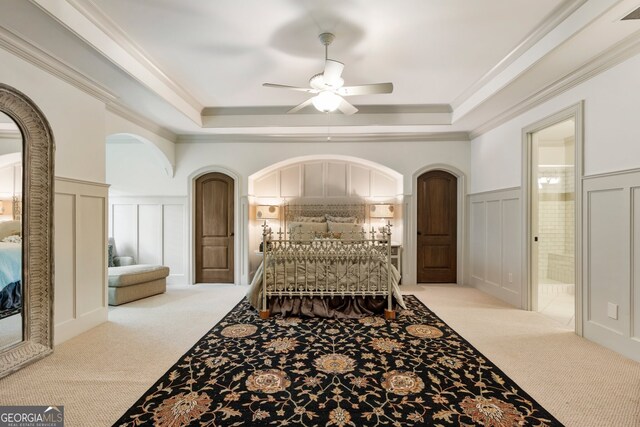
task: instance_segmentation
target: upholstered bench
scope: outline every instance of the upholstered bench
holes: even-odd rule
[[[167,266],[138,264],[110,267],[108,269],[109,282],[108,297],[109,305],[115,306],[162,293],[166,292],[166,278],[169,274],[170,270]]]

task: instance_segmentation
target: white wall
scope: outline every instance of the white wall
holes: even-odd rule
[[[469,175],[469,141],[362,142],[332,143],[212,142],[179,142],[176,147],[176,165],[174,177],[167,176],[149,155],[142,145],[136,146],[124,144],[107,144],[107,181],[111,186],[111,193],[115,196],[183,196],[190,197],[191,182],[195,173],[203,173],[210,169],[221,168],[237,176],[238,199],[236,203],[237,222],[242,228],[236,232],[239,252],[236,263],[242,267],[235,282],[244,284],[249,281],[249,255],[253,249],[249,244],[248,217],[249,176],[267,167],[292,158],[317,155],[327,158],[333,156],[349,156],[380,164],[403,175],[403,191],[406,202],[413,191],[413,174],[427,165],[438,164],[449,165]],[[410,267],[411,261],[408,257],[403,257],[403,283],[410,283],[415,280],[415,268]],[[192,263],[187,253],[187,265],[191,267]],[[189,214],[187,220],[191,220],[192,209],[188,209]]]
[[[116,244],[116,254],[120,256],[132,256],[137,264],[155,264],[164,265],[170,268],[170,274],[167,280],[167,284],[187,284],[187,267],[186,263],[187,243],[187,220],[186,197],[111,197],[109,201],[109,236],[113,237]]]
[[[105,126],[105,110],[104,103],[63,81],[0,48],[0,82],[12,86],[31,98],[44,114],[51,126],[55,141],[55,175],[85,182],[64,182],[56,179],[56,193],[54,211],[55,231],[54,242],[55,247],[54,336],[57,344],[107,320],[106,291],[106,274],[103,263],[106,240],[106,188],[91,183],[103,183],[105,176],[105,155],[104,148]]]
[[[640,294],[634,287],[638,281],[628,277],[631,266],[638,268],[637,260],[630,257],[629,224],[635,224],[636,217],[632,222],[630,209],[637,184],[637,175],[627,175],[614,185],[604,173],[640,168],[640,135],[638,97],[640,90],[640,54],[610,69],[498,127],[474,139],[471,143],[472,196],[487,191],[521,187],[522,173],[522,129],[579,102],[584,101],[584,183],[582,208],[576,204],[576,210],[582,209],[585,226],[581,236],[585,253],[582,285],[583,305],[583,336],[639,360],[636,318],[640,318],[640,308],[630,303],[631,296]],[[506,270],[517,271],[519,261],[517,256],[509,264],[486,274],[497,277]],[[472,265],[484,257],[482,246],[470,245],[470,261]],[[610,302],[618,305],[621,312],[618,321],[607,317],[607,307]],[[477,225],[471,221],[470,236],[481,235]],[[508,301],[504,294],[488,288],[489,292]],[[498,212],[484,221],[497,222]],[[518,234],[524,235],[524,224],[520,224]],[[508,250],[505,242],[499,249],[503,253]],[[616,253],[615,260],[607,262]],[[517,255],[522,257],[522,247]]]
[[[640,126],[638,126],[638,94],[640,90],[640,54],[544,103],[500,126],[474,139],[471,143],[471,168],[472,182],[469,193],[474,193],[521,186],[521,167],[522,129],[527,126],[579,102],[584,99],[584,174],[588,175],[636,168],[640,166]]]

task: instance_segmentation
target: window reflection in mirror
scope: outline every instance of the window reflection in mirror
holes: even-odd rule
[[[17,126],[10,117],[0,112],[0,350],[5,349],[23,340],[23,329],[22,254],[22,156],[23,146],[21,134]]]

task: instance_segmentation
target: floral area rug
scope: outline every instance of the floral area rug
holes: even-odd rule
[[[316,318],[273,318],[261,320],[245,299],[191,349],[116,422],[115,426],[286,426],[370,426],[481,425],[494,427],[530,425],[535,426],[557,426],[562,425],[493,364],[413,296],[405,296],[408,310],[400,311],[396,320],[387,321],[382,317],[337,320]]]

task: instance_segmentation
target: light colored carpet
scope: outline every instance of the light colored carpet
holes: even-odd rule
[[[168,293],[118,307],[110,310],[110,321],[57,347],[53,355],[0,381],[0,405],[14,404],[65,405],[66,426],[109,426],[123,413],[183,354],[239,301],[247,290],[246,286],[198,285],[194,286],[169,286]],[[403,291],[415,294],[445,321],[483,353],[561,421],[569,426],[640,426],[640,364],[576,336],[541,314],[516,310],[472,288],[443,285],[403,287]]]

